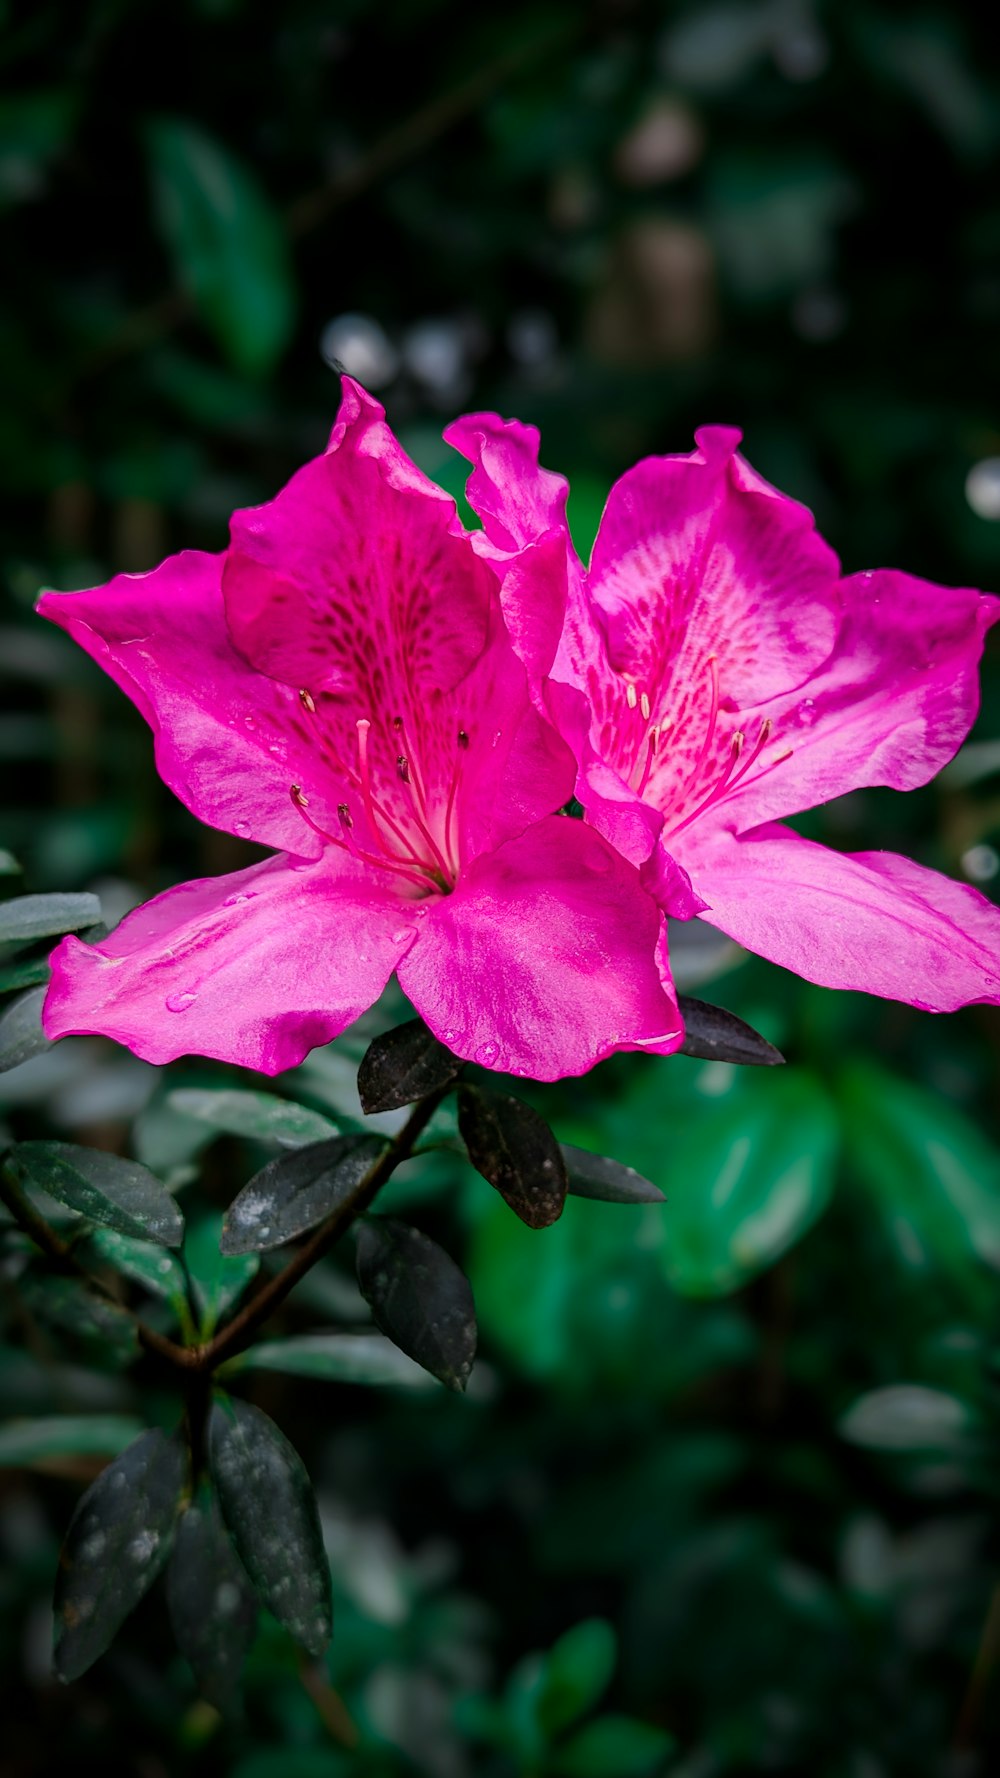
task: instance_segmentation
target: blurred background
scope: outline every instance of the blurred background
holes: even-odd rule
[[[701,0],[696,4],[507,0],[502,9],[427,0],[0,0],[2,636],[0,840],[24,865],[9,890],[98,889],[109,921],[163,886],[248,863],[252,849],[199,827],[156,780],[147,729],[111,683],[31,610],[41,586],[84,587],[187,546],[222,548],[231,509],[266,498],[327,439],[344,365],[385,402],[391,423],[422,466],[460,497],[465,467],[440,442],[441,425],[462,408],[489,406],[541,425],[544,462],[570,474],[575,537],[588,550],[609,482],[642,453],[689,450],[695,424],[739,423],[754,467],[809,505],[849,570],[891,564],[939,581],[1000,589],[1000,78],[987,11],[937,0]],[[677,952],[680,985],[738,1010],[783,1048],[791,1065],[772,1074],[628,1055],[534,1097],[563,1137],[637,1165],[668,1192],[666,1210],[571,1202],[559,1225],[534,1234],[457,1162],[418,1160],[389,1197],[467,1268],[480,1312],[481,1360],[468,1398],[257,1375],[246,1391],[297,1441],[320,1493],[339,1618],[328,1672],[300,1671],[289,1639],[262,1616],[243,1714],[225,1720],[199,1698],[155,1591],[111,1654],[69,1690],[49,1679],[50,1592],[60,1539],[76,1500],[132,1417],[171,1422],[163,1382],[33,1315],[0,1267],[0,1406],[12,1418],[89,1413],[108,1433],[96,1454],[0,1438],[3,1769],[20,1778],[81,1761],[138,1777],[335,1778],[805,1774],[847,1778],[981,1778],[1000,1750],[998,1275],[1000,1268],[1000,1013],[976,1007],[948,1019],[814,988],[690,932]],[[274,1147],[205,1127],[172,1107],[169,1092],[228,1078],[209,1062],[151,1070],[102,1040],[71,1040],[0,1078],[0,1117],[15,1136],[53,1135],[135,1154],[202,1205],[222,1207]],[[853,794],[800,825],[840,849],[890,846],[995,894],[1000,881],[1000,650],[992,649],[974,740],[926,792]],[[283,1311],[285,1329],[364,1324],[348,1256],[329,1260]],[[276,1084],[318,1112],[345,1109],[355,1035]]]

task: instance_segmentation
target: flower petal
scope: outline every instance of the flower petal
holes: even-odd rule
[[[65,939],[53,954],[51,983],[42,1015],[48,1037],[97,1032],[117,1040],[148,1061],[159,1065],[184,1054],[201,1054],[272,1074],[297,1064],[310,1048],[328,1042],[372,1004],[416,935],[407,904],[387,890],[372,890],[355,863],[328,857],[318,863],[293,865],[282,855],[228,876],[191,882],[170,890],[134,911],[98,946]]]
[[[215,827],[308,856],[317,856],[321,846],[292,807],[289,784],[309,773],[313,749],[302,727],[302,712],[289,692],[253,670],[234,648],[226,626],[221,589],[222,556],[186,550],[147,574],[117,576],[104,586],[72,594],[45,592],[37,604],[39,612],[65,629],[127,693],[154,730],[157,771],[192,813]]]
[[[430,904],[417,941],[399,966],[399,983],[431,1030],[459,1055],[493,1068],[545,1081],[582,1073],[615,1050],[635,1048],[667,1054],[681,1046],[683,1029],[660,944],[664,925],[653,901],[642,891],[637,872],[591,829],[577,821],[552,816],[491,854],[477,858],[453,894]]]
[[[948,1012],[971,1002],[1000,1003],[1000,910],[977,890],[889,852],[838,855],[774,823],[737,838],[723,835],[699,863],[694,884],[710,906],[704,918],[743,946],[820,985],[865,992],[902,1001],[929,1011]]]
[[[792,749],[792,755],[764,775],[749,777],[717,811],[741,830],[810,808],[859,786],[887,785],[904,791],[927,782],[956,753],[979,709],[978,670],[986,630],[1000,617],[1000,600],[969,589],[938,586],[893,569],[853,575],[842,582],[844,610],[837,642],[828,662],[809,683],[758,712],[773,722],[772,754]]]

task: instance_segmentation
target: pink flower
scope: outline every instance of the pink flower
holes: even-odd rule
[[[794,833],[781,819],[864,785],[908,789],[924,783],[954,754],[976,715],[983,634],[1000,613],[1000,601],[967,589],[943,588],[890,569],[844,577],[805,509],[767,484],[736,451],[739,432],[705,427],[691,455],[646,459],[623,476],[610,493],[588,571],[578,562],[566,529],[564,480],[539,467],[536,429],[480,414],[456,422],[445,436],[474,463],[468,494],[486,526],[477,547],[503,576],[502,598],[510,633],[530,669],[536,696],[573,747],[578,764],[577,795],[590,822],[634,865],[663,909],[683,919],[698,914],[748,948],[822,985],[867,991],[942,1012],[972,1001],[1000,1001],[1000,911],[979,892],[887,851],[841,856]]]
[[[192,812],[215,827],[279,848],[278,854],[227,877],[182,884],[138,909],[98,946],[68,938],[56,950],[43,1020],[49,1037],[100,1031],[156,1064],[193,1052],[276,1073],[337,1034],[375,1001],[393,972],[429,1027],[461,1057],[544,1080],[583,1071],[616,1048],[676,1049],[682,1029],[665,961],[662,917],[633,866],[590,828],[555,814],[573,790],[574,762],[553,727],[531,705],[525,671],[503,630],[495,571],[476,556],[450,499],[407,460],[374,401],[349,379],[327,453],[303,467],[272,503],[233,515],[230,548],[219,556],[186,551],[147,575],[122,576],[91,592],[43,595],[39,609],[70,632],[133,699],[153,728],[159,773]]]

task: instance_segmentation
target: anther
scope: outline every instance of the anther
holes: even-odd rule
[[[395,716],[392,721],[393,732],[398,733],[402,732],[404,725],[402,716]]]
[[[404,784],[410,783],[410,776],[409,763],[406,755],[401,754],[397,757],[396,764],[396,768],[399,777]]]
[[[469,745],[469,735],[464,729],[460,728],[457,735],[457,741],[458,745],[463,751],[468,749]]]
[[[634,684],[629,683],[626,690],[626,701],[629,709],[635,709],[638,702],[638,696]]]
[[[643,720],[648,721],[651,713],[650,701],[647,694],[644,691],[639,698],[639,707]]]
[[[299,690],[299,699],[302,706],[308,713],[315,713],[316,707],[315,702],[311,694],[308,690],[303,688]]]
[[[309,799],[303,792],[299,785],[293,784],[290,788],[290,793],[292,801],[298,808],[307,808],[309,805]]]
[[[348,806],[345,802],[338,805],[338,815],[342,828],[346,830],[353,828],[353,821]]]

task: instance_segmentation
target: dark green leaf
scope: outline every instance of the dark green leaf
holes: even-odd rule
[[[319,1143],[275,1158],[249,1181],[229,1208],[221,1238],[222,1251],[230,1255],[267,1250],[283,1245],[319,1223],[354,1197],[370,1169],[387,1145],[385,1138],[372,1135],[350,1135]]]
[[[87,1455],[115,1456],[134,1440],[142,1429],[141,1422],[131,1416],[112,1414],[55,1416],[11,1421],[0,1429],[0,1466],[29,1467],[55,1457]]]
[[[208,1437],[210,1461],[222,1511],[239,1557],[264,1605],[312,1655],[321,1655],[330,1640],[332,1617],[332,1596],[315,1497],[307,1474],[296,1451],[274,1423],[255,1407],[234,1398],[222,1397],[211,1406]]]
[[[200,1331],[202,1338],[210,1338],[219,1319],[238,1299],[259,1270],[260,1260],[256,1252],[229,1256],[222,1253],[220,1246],[223,1222],[222,1216],[210,1215],[188,1229],[183,1250],[183,1259],[191,1278],[196,1300],[202,1315]]]
[[[613,1627],[604,1619],[594,1618],[580,1622],[558,1639],[545,1658],[542,1683],[536,1702],[536,1715],[544,1733],[550,1737],[560,1732],[598,1702],[611,1680],[617,1657],[617,1639]]]
[[[615,1161],[566,1144],[561,1144],[561,1150],[568,1172],[568,1190],[573,1195],[611,1202],[630,1204],[664,1202],[664,1195],[660,1189],[635,1170]]]
[[[395,1220],[372,1217],[358,1226],[357,1267],[360,1288],[380,1328],[401,1350],[452,1389],[465,1390],[475,1354],[477,1334],[473,1298],[468,1281],[452,1259],[423,1233]]]
[[[5,966],[0,966],[0,993],[14,992],[47,983],[50,975],[50,965],[46,958],[17,961]]]
[[[72,1337],[81,1357],[110,1359],[122,1364],[138,1352],[138,1341],[134,1323],[126,1313],[76,1279],[52,1274],[40,1267],[22,1274],[18,1282],[18,1296],[32,1313]]]
[[[472,1164],[498,1190],[515,1213],[531,1228],[546,1228],[561,1215],[568,1187],[567,1167],[561,1149],[545,1120],[530,1106],[515,1096],[490,1092],[464,1085],[459,1092],[459,1125]]]
[[[55,1672],[64,1682],[80,1677],[107,1648],[120,1627],[154,1581],[169,1555],[175,1523],[187,1477],[188,1456],[179,1438],[152,1428],[139,1436],[98,1478],[82,1498],[70,1524],[61,1557],[55,1597]]]
[[[214,1494],[206,1486],[179,1519],[167,1580],[168,1605],[177,1645],[194,1670],[202,1697],[225,1714],[232,1709],[238,1696],[244,1660],[254,1638],[258,1613],[257,1599],[234,1552]]]
[[[100,901],[95,895],[84,893],[66,894],[43,894],[20,897],[0,903],[0,945],[22,946],[40,938],[59,935],[93,926],[101,919]]]
[[[674,1752],[676,1745],[674,1737],[661,1728],[627,1716],[607,1714],[586,1725],[552,1753],[547,1770],[561,1778],[641,1778],[662,1771],[664,1760]]]
[[[434,1037],[421,1019],[414,1019],[380,1035],[371,1044],[359,1067],[357,1085],[363,1110],[368,1114],[401,1108],[446,1086],[457,1077],[463,1063],[448,1048]]]
[[[259,1343],[251,1348],[225,1369],[247,1368],[264,1369],[337,1382],[373,1385],[400,1384],[411,1387],[433,1387],[432,1381],[425,1369],[415,1363],[391,1341],[379,1334],[365,1333],[318,1333]]]
[[[182,1313],[187,1308],[185,1275],[177,1259],[160,1245],[149,1241],[135,1239],[110,1229],[96,1229],[74,1245],[74,1252],[88,1264],[103,1263],[143,1286],[146,1290],[175,1304]]]
[[[214,1130],[264,1142],[275,1142],[286,1148],[297,1148],[339,1136],[338,1127],[317,1112],[272,1094],[231,1089],[176,1089],[168,1095],[167,1102],[172,1109],[206,1124]]]
[[[780,1052],[743,1020],[723,1008],[682,995],[678,999],[678,1006],[684,1021],[685,1037],[680,1053],[705,1060],[718,1060],[734,1064],[757,1066],[771,1066],[783,1063],[784,1059]]]
[[[247,374],[270,371],[290,340],[295,318],[295,291],[291,262],[281,222],[250,170],[219,142],[185,119],[163,117],[148,125],[147,138],[158,224],[174,259],[178,278],[235,366]]]
[[[41,1012],[47,990],[44,985],[30,990],[11,1003],[0,1014],[0,1073],[8,1071],[40,1054],[50,1046],[41,1028]]]
[[[183,1236],[183,1218],[173,1198],[159,1180],[141,1164],[91,1148],[68,1143],[35,1141],[18,1144],[6,1155],[5,1164],[24,1186],[41,1190],[89,1220],[135,1238],[177,1247]]]

